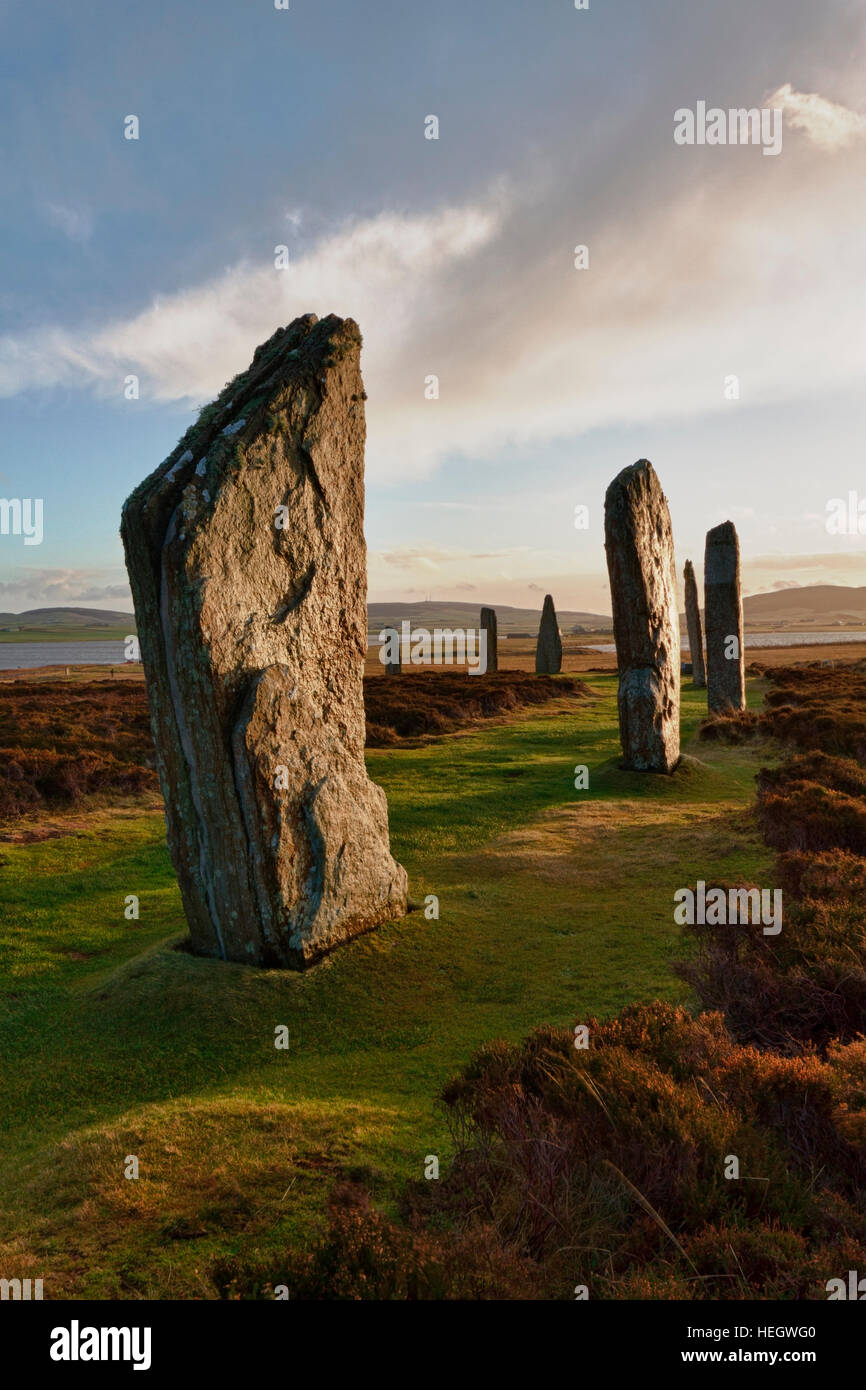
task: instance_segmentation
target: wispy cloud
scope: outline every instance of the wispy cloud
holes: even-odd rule
[[[766,105],[783,111],[788,124],[795,129],[803,131],[813,143],[825,149],[836,150],[844,147],[866,135],[866,115],[855,112],[816,93],[806,93],[794,90],[787,82],[766,99]]]
[[[745,408],[816,397],[857,385],[866,373],[866,343],[859,304],[850,287],[861,278],[862,150],[843,161],[822,159],[805,149],[777,161],[721,160],[709,149],[699,174],[684,178],[682,162],[651,168],[592,191],[589,211],[579,217],[560,169],[496,184],[467,203],[420,214],[395,210],[347,223],[304,250],[292,250],[289,270],[243,261],[201,285],[155,299],[144,311],[95,329],[50,328],[0,339],[0,396],[39,386],[81,386],[120,396],[127,373],[140,375],[143,396],[198,404],[211,398],[279,324],[310,310],[356,317],[364,335],[363,367],[368,394],[368,474],[371,479],[421,478],[449,457],[495,458],[504,447],[580,437],[596,429],[699,418],[740,408],[725,398],[726,377],[735,374]],[[792,120],[810,120],[810,137],[840,141],[862,119],[824,99],[795,93],[787,83],[778,93]],[[592,227],[590,269],[575,270],[572,255],[583,215]],[[439,376],[439,399],[425,398],[425,379]],[[715,215],[721,205],[736,207],[736,218]]]
[[[233,374],[247,366],[254,346],[272,334],[275,326],[309,310],[355,317],[363,327],[379,321],[387,331],[369,334],[365,362],[373,372],[401,348],[406,332],[449,268],[491,241],[501,213],[501,190],[485,203],[446,209],[427,216],[388,214],[350,223],[292,261],[285,271],[243,261],[201,286],[155,298],[151,306],[129,319],[115,321],[98,330],[40,329],[32,334],[0,339],[0,394],[11,395],[29,387],[72,386],[118,391],[126,372],[139,373],[149,394],[158,400],[208,400]]]

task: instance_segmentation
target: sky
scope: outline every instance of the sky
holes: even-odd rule
[[[0,230],[5,250],[0,275],[0,499],[43,499],[42,544],[0,533],[0,610],[62,605],[131,609],[118,527],[123,498],[168,455],[193,418],[277,328],[303,312],[354,316],[362,331],[368,426],[366,527],[370,600],[454,599],[535,607],[552,591],[559,608],[610,612],[603,539],[603,492],[619,470],[643,456],[653,461],[671,506],[678,570],[691,557],[701,578],[705,531],[730,518],[740,531],[745,594],[814,583],[866,584],[863,535],[827,533],[828,505],[852,492],[866,501],[866,321],[862,271],[866,198],[866,12],[860,0],[590,1],[528,0],[288,0],[149,0],[145,6],[82,0],[64,7],[0,2]],[[677,111],[779,110],[781,150],[758,143],[676,143]],[[276,268],[275,247],[288,247],[286,268]]]

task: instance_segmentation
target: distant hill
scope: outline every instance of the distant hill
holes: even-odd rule
[[[748,627],[811,629],[866,626],[866,587],[818,585],[782,589],[744,597],[744,618]],[[100,629],[123,629],[124,633],[135,633],[135,618],[132,612],[78,607],[52,607],[27,610],[21,613],[0,613],[0,631],[10,628],[62,633],[80,629],[97,634]],[[409,620],[414,626],[437,627],[477,627],[482,602],[431,601],[405,603],[375,602],[368,604],[368,625],[371,632]],[[541,610],[494,603],[500,634],[537,633]],[[559,628],[566,634],[577,628],[592,631],[610,631],[611,616],[587,611],[558,609]]]
[[[415,603],[372,603],[368,605],[368,624],[371,631],[387,626],[398,626],[407,619],[415,626],[466,627],[478,625],[481,603],[423,601]],[[123,628],[125,632],[136,632],[134,613],[71,607],[28,609],[21,613],[0,613],[0,630],[11,627],[32,630],[70,631],[74,629]],[[537,632],[542,610],[495,605],[500,633],[522,631]],[[576,625],[590,629],[609,629],[611,620],[608,616],[579,611],[563,610],[558,613],[560,626],[565,633]]]
[[[0,613],[0,629],[10,627],[32,629],[49,628],[53,629],[96,628],[115,628],[122,626],[129,632],[135,632],[135,617],[129,612],[73,607],[55,607],[27,610],[21,613]]]
[[[786,627],[802,627],[866,626],[866,587],[819,585],[783,589],[743,598],[744,620],[749,625],[765,624]]]
[[[385,627],[399,627],[402,621],[408,620],[413,626],[434,627],[478,627],[482,602],[469,602],[434,601],[407,603],[372,602],[368,604],[368,627],[371,632],[377,632]],[[499,635],[529,631],[533,636],[537,633],[542,609],[521,608],[495,603]],[[611,617],[586,611],[556,610],[560,628],[566,634],[576,626],[590,630],[610,631]]]

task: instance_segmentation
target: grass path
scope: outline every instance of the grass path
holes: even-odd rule
[[[764,752],[689,744],[703,711],[700,693],[684,687],[684,764],[672,779],[619,773],[614,676],[592,676],[593,698],[429,744],[368,754],[369,771],[388,793],[393,852],[407,865],[413,897],[439,896],[439,921],[417,912],[351,944],[303,976],[196,959],[172,948],[185,926],[158,813],[95,813],[74,837],[0,848],[0,1055],[3,1067],[0,1173],[0,1275],[43,1275],[47,1296],[214,1296],[207,1270],[215,1256],[278,1249],[316,1229],[330,1181],[341,1173],[363,1175],[386,1206],[406,1175],[420,1176],[425,1153],[447,1155],[448,1137],[434,1101],[440,1086],[480,1044],[498,1035],[516,1039],[543,1021],[566,1025],[637,999],[685,997],[669,966],[683,946],[673,919],[673,890],[710,876],[768,883],[772,859],[758,839],[747,810]],[[291,1033],[288,1052],[274,1049],[274,1028],[284,1023]],[[574,765],[590,767],[589,790],[574,791]],[[124,1161],[132,1153],[141,1161],[138,1182],[123,1178]],[[140,921],[123,919],[127,894],[140,897]]]

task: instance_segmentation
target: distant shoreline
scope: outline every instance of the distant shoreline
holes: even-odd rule
[[[841,632],[834,633],[832,641],[810,640],[810,634],[789,634],[791,638],[804,637],[804,641],[753,645],[747,641],[745,651],[746,663],[755,660],[772,667],[824,659],[841,664],[866,659],[866,633],[861,629],[857,637],[850,637]],[[110,679],[130,681],[144,680],[141,662],[124,662],[121,649],[117,657],[95,663],[78,660],[81,644],[77,644],[75,658],[70,654],[69,660],[30,666],[2,666],[3,651],[0,647],[0,683],[33,680],[81,681]],[[613,644],[595,645],[582,636],[566,634],[563,640],[563,674],[582,674],[592,671],[613,673],[617,670]],[[500,669],[535,670],[535,638],[516,638],[500,642]],[[365,672],[368,677],[384,674],[376,645],[368,649]],[[683,660],[688,661],[688,649],[683,647]]]

